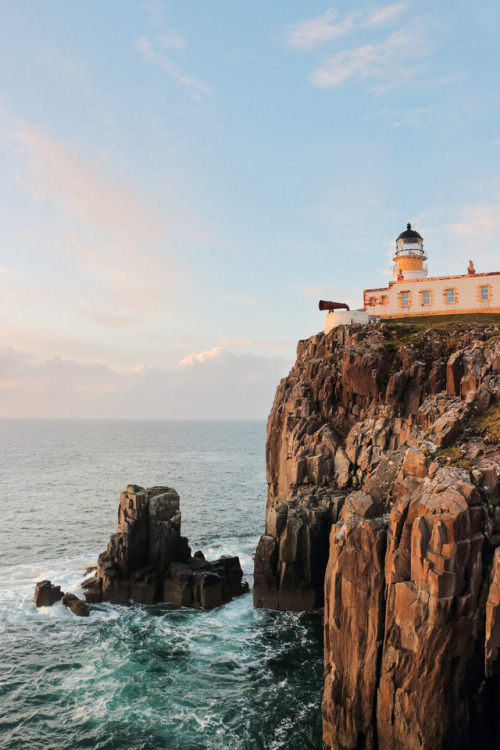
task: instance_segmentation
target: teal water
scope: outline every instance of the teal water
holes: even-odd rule
[[[86,566],[93,564],[116,528],[119,493],[128,483],[173,485],[181,495],[182,527],[194,551],[200,547],[210,559],[225,553],[238,554],[251,587],[252,555],[263,527],[266,494],[264,456],[265,424],[260,422],[19,421],[0,420],[1,501],[0,572],[0,748],[58,750],[64,748],[178,750],[316,749],[321,747],[322,629],[321,616],[253,610],[251,594],[210,612],[155,606],[93,605],[89,620],[76,618],[59,603],[50,608],[36,609],[32,602],[35,581],[46,578],[77,594]]]

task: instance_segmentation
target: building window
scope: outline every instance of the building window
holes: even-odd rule
[[[401,295],[401,303],[402,307],[408,307],[409,305],[409,292],[402,292]]]
[[[488,301],[489,299],[489,285],[485,285],[480,287],[480,295],[481,301]]]
[[[451,289],[447,289],[445,290],[446,296],[446,300],[447,304],[453,304],[455,301],[455,290],[456,289],[452,288]]]
[[[430,290],[425,290],[423,291],[422,292],[422,305],[430,305],[431,301],[430,296]]]

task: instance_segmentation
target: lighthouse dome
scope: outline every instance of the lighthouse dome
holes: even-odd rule
[[[415,239],[424,240],[418,232],[411,228],[411,224],[409,222],[405,231],[401,232],[396,241],[402,239],[410,239],[408,240]]]

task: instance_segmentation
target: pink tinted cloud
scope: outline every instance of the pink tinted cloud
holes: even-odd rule
[[[193,358],[191,362],[173,371],[137,365],[124,373],[100,364],[82,364],[57,357],[40,363],[12,349],[0,352],[0,413],[3,417],[66,418],[128,418],[215,419],[219,418],[262,419],[267,417],[279,381],[286,373],[291,363],[287,360],[279,357],[268,358],[251,355],[235,355],[216,347],[204,357]]]

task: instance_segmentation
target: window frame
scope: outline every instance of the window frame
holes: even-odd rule
[[[422,290],[421,295],[421,302],[422,306],[430,306],[431,304],[431,290]],[[425,295],[428,295],[427,300],[429,301],[425,301]]]

